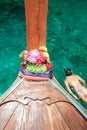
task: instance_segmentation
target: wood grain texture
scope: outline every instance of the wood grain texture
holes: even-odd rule
[[[0,130],[86,130],[87,128],[87,120],[83,118],[83,117],[74,107],[64,96],[64,95],[60,93],[57,89],[53,87],[51,83],[48,81],[32,81],[26,82],[28,81],[24,81],[8,96],[0,106]]]
[[[46,32],[47,20],[48,4],[48,0],[25,0],[25,7],[26,23],[27,39],[27,48],[28,50],[37,49],[41,46],[46,46]]]

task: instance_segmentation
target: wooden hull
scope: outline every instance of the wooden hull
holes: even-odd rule
[[[54,88],[50,81],[33,81],[26,82],[28,81],[23,80],[14,91],[9,94],[7,98],[1,103],[0,108],[0,130],[86,130],[87,128],[87,121],[72,104],[66,99],[64,95],[59,92],[56,88]],[[57,81],[53,78],[52,81],[55,82]],[[17,83],[19,79],[20,80],[19,78],[17,81]]]

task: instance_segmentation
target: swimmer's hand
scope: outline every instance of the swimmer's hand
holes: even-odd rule
[[[77,95],[72,95],[76,100],[81,99],[76,96]]]
[[[79,99],[70,89],[69,93],[77,100]]]
[[[68,88],[69,93],[77,100],[80,99]]]

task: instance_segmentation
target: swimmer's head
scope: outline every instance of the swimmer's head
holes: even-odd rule
[[[72,75],[72,70],[70,69],[65,69],[65,66],[64,69],[66,76],[68,76]]]

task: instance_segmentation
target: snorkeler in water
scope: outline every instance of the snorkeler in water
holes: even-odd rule
[[[79,97],[80,98],[86,103],[87,103],[87,88],[84,86],[86,86],[85,82],[80,76],[72,74],[72,70],[70,69],[65,69],[64,67],[65,75],[66,73],[66,78],[64,82],[66,87],[70,94],[72,94],[72,96],[73,96],[77,99],[76,95],[71,91],[70,86],[72,86]]]

